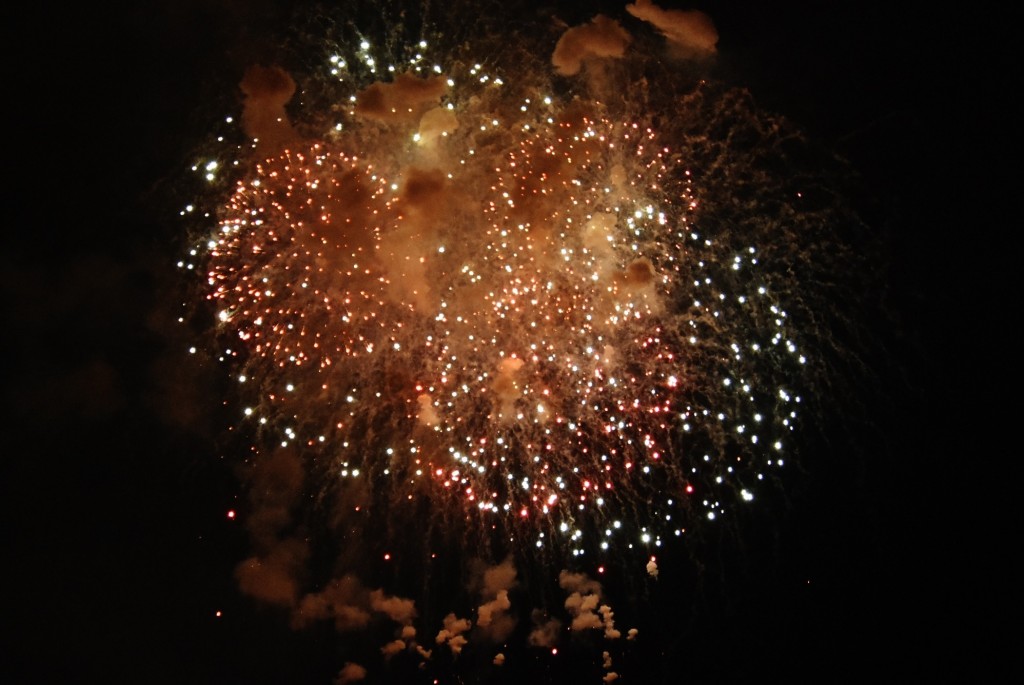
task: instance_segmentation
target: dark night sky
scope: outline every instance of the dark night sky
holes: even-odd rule
[[[291,635],[238,597],[230,573],[247,551],[243,533],[223,517],[237,488],[212,443],[218,387],[214,372],[177,363],[186,339],[166,325],[166,288],[182,248],[166,187],[205,124],[203,103],[224,71],[240,71],[284,2],[153,2],[127,11],[35,8],[9,24],[7,46],[29,43],[7,63],[10,154],[5,243],[0,255],[4,336],[2,483],[8,577],[5,622],[17,641],[4,652],[5,682],[211,683],[321,682],[311,675],[337,671],[323,643]],[[1005,456],[988,443],[1005,430],[999,408],[981,414],[998,387],[995,360],[975,350],[990,334],[979,313],[1000,298],[987,286],[1007,228],[994,200],[1004,182],[992,165],[1011,118],[1000,103],[1012,95],[1004,17],[948,12],[924,3],[839,3],[704,3],[719,29],[722,74],[749,87],[764,108],[784,113],[850,160],[866,180],[863,215],[891,239],[887,302],[895,322],[880,330],[894,361],[879,370],[879,403],[858,447],[834,446],[835,463],[821,467],[817,483],[777,525],[777,564],[762,576],[741,577],[729,607],[663,639],[688,654],[688,678],[694,682],[769,680],[845,682],[886,674],[918,680],[950,672],[976,681],[986,671],[1006,677],[1009,639],[995,627],[1008,608],[997,590],[1010,576],[1010,552],[1017,541],[996,511],[992,479],[1005,478]],[[1008,301],[994,317],[1016,325],[1015,304]],[[653,667],[648,682],[673,682]],[[181,394],[182,383],[210,389]]]

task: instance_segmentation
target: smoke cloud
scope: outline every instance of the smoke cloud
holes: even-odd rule
[[[257,460],[251,475],[251,487],[249,491],[249,501],[251,509],[246,525],[254,544],[258,549],[269,553],[292,525],[292,510],[302,491],[305,476],[303,463],[297,452],[289,448],[281,448]]]
[[[556,619],[545,616],[543,612],[539,610],[532,611],[532,619],[535,627],[530,633],[527,640],[528,644],[535,647],[550,647],[556,644],[562,627],[561,622]]]
[[[343,632],[361,629],[367,626],[375,614],[383,615],[395,622],[403,625],[402,632],[403,639],[409,635],[408,629],[415,635],[415,630],[410,624],[416,616],[415,606],[412,600],[387,595],[380,589],[369,591],[351,574],[333,580],[320,592],[304,595],[292,614],[292,626],[297,629],[304,628],[317,621],[333,620],[338,631]]]
[[[626,5],[626,10],[632,15],[653,25],[669,42],[681,56],[697,56],[714,54],[719,36],[711,18],[699,10],[665,10],[657,6],[650,0],[638,0],[633,4]]]
[[[406,649],[407,645],[402,639],[397,639],[386,644],[381,648],[381,652],[388,658]]]
[[[367,673],[365,668],[358,664],[351,662],[347,662],[341,670],[335,680],[335,685],[346,685],[350,683],[363,680]]]
[[[515,412],[515,403],[522,394],[521,385],[516,375],[525,363],[519,358],[505,358],[499,363],[496,376],[492,386],[496,405],[495,409],[499,416],[507,421],[511,419]]]
[[[443,620],[444,628],[436,635],[436,643],[439,645],[447,644],[451,650],[453,654],[457,655],[461,653],[462,649],[468,640],[462,635],[472,627],[472,622],[468,619],[461,619],[456,617],[454,613],[449,613]]]
[[[368,603],[364,590],[358,580],[352,576],[346,576],[332,580],[322,592],[309,594],[303,597],[293,614],[292,625],[296,628],[303,628],[316,621],[325,620],[333,620],[337,630],[344,632],[365,627],[370,622],[370,613],[367,608]]]
[[[309,553],[304,541],[289,539],[276,544],[266,556],[256,556],[248,558],[237,567],[235,574],[241,591],[245,594],[268,603],[285,607],[293,607],[299,592],[299,582],[297,577],[304,567]]]
[[[559,586],[571,593],[565,601],[565,607],[572,617],[571,630],[576,631],[602,627],[602,620],[595,612],[599,604],[601,588],[600,584],[581,573],[573,573],[563,569],[559,577]]]
[[[259,600],[285,607],[294,607],[300,588],[300,577],[308,557],[308,549],[305,542],[291,535],[293,507],[302,490],[304,472],[301,460],[294,450],[282,448],[257,461],[251,474],[251,488],[249,492],[250,515],[247,520],[247,527],[257,553],[237,566],[235,574],[242,592]]]
[[[435,106],[448,88],[445,79],[440,76],[421,78],[409,73],[398,74],[392,82],[375,82],[357,94],[355,113],[363,117],[381,122],[415,122],[429,109]]]
[[[574,631],[604,628],[605,639],[618,639],[622,635],[614,626],[614,613],[609,605],[600,603],[601,587],[598,582],[581,573],[573,573],[563,569],[559,578],[559,585],[570,593],[565,602],[565,607],[573,618],[570,627]]]
[[[563,589],[572,592],[587,594],[600,594],[601,590],[601,586],[599,582],[589,578],[586,574],[580,573],[574,573],[564,569],[559,576],[559,586]]]
[[[249,138],[253,140],[256,152],[266,158],[278,152],[299,139],[290,122],[284,106],[295,94],[296,84],[288,73],[276,66],[268,67],[256,65],[247,69],[240,84],[244,97],[242,117],[243,130]]]
[[[485,601],[478,608],[477,626],[483,636],[495,642],[504,641],[512,632],[516,625],[516,618],[508,613],[511,603],[508,594],[516,582],[517,573],[512,559],[507,559],[500,564],[485,568],[481,575],[480,598]]]
[[[370,605],[373,610],[385,614],[395,622],[408,626],[417,615],[414,602],[412,600],[394,596],[387,596],[380,589],[370,592]]]
[[[614,628],[614,613],[609,605],[600,605],[599,611],[605,631],[605,637],[608,639],[617,639],[621,636],[621,632]]]
[[[453,111],[442,107],[437,107],[424,113],[420,120],[419,127],[419,145],[426,147],[432,146],[438,138],[446,136],[456,130],[459,126],[458,118]]]
[[[559,39],[552,55],[551,62],[559,74],[566,76],[577,74],[586,62],[599,58],[618,58],[624,55],[626,47],[631,40],[631,35],[616,21],[603,15],[598,15],[588,24],[569,28]]]

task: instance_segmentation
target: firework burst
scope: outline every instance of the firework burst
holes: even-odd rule
[[[247,101],[240,119],[246,142],[235,149],[236,182],[220,199],[215,224],[199,248],[207,298],[217,313],[212,337],[239,384],[238,401],[254,467],[251,528],[257,551],[239,570],[244,590],[293,609],[300,622],[332,616],[342,628],[363,626],[339,606],[386,614],[404,627],[399,650],[412,644],[412,613],[389,613],[384,595],[359,603],[351,583],[400,546],[425,567],[441,545],[465,545],[488,565],[514,558],[511,577],[531,566],[589,572],[615,560],[657,577],[657,549],[745,506],[784,469],[801,407],[801,388],[814,388],[818,364],[803,348],[820,338],[813,307],[827,259],[816,263],[833,207],[826,202],[803,206],[807,177],[773,167],[797,136],[777,120],[756,112],[744,94],[695,79],[681,86],[693,62],[666,64],[660,35],[635,38],[616,20],[605,18],[535,38],[553,59],[538,59],[525,38],[498,58],[493,34],[468,47],[450,37],[432,34],[399,50],[352,37],[325,42],[320,65],[294,78],[278,68],[251,69],[241,86]],[[629,13],[655,26],[685,57],[703,59],[714,51],[706,18],[664,12],[640,2]],[[573,627],[613,630],[611,612],[588,581],[561,573]],[[361,551],[332,553],[331,580],[320,584],[296,570],[308,560],[311,529]],[[508,609],[507,580],[483,595],[478,627]],[[453,613],[436,640],[455,649],[466,642]],[[298,89],[305,108],[293,125],[286,105]],[[224,157],[199,165],[213,180]]]

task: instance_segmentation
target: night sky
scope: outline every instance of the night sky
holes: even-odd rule
[[[2,482],[7,576],[5,682],[208,683],[328,683],[344,660],[330,631],[294,633],[282,618],[239,595],[232,573],[249,548],[244,529],[225,515],[243,496],[221,448],[223,377],[186,357],[191,332],[174,324],[181,295],[175,263],[187,248],[175,214],[187,192],[175,186],[216,109],[268,36],[289,14],[286,2],[157,2],[127,10],[22,8],[5,42],[23,48],[7,61],[9,153],[5,243],[0,255],[4,336]],[[701,598],[662,595],[694,606],[690,620],[666,624],[641,647],[627,682],[851,682],[884,676],[919,681],[944,675],[983,681],[1007,678],[1009,637],[996,626],[1011,610],[999,591],[1018,540],[996,512],[995,480],[1005,479],[1015,449],[995,450],[1000,434],[1012,435],[995,394],[1003,391],[999,355],[1012,356],[1013,340],[978,350],[990,334],[979,313],[999,301],[997,332],[1018,324],[1013,291],[986,285],[1014,223],[1004,223],[992,198],[1005,181],[992,165],[1010,117],[1001,104],[1012,92],[1004,18],[921,3],[751,3],[713,2],[695,5],[712,16],[720,34],[718,75],[750,89],[762,108],[782,113],[851,163],[862,179],[850,201],[887,242],[878,312],[863,324],[885,351],[871,358],[861,406],[840,429],[823,426],[807,479],[782,512],[749,526],[754,539],[707,562],[710,578]],[[574,682],[572,666],[560,661],[547,671],[550,682]]]

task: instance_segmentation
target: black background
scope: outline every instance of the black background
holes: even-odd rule
[[[166,189],[208,123],[203,104],[226,73],[240,74],[268,31],[289,15],[285,2],[189,1],[126,8],[23,6],[7,27],[8,155],[0,274],[4,353],[2,473],[6,579],[4,622],[16,641],[4,649],[5,682],[321,682],[338,668],[323,640],[294,635],[238,597],[230,574],[246,552],[245,535],[223,514],[235,503],[236,483],[216,454],[218,372],[179,361],[189,338],[174,326],[174,265],[185,247]],[[886,302],[894,317],[881,332],[895,363],[879,370],[882,400],[856,449],[835,445],[835,458],[776,528],[770,570],[737,580],[732,602],[658,638],[665,663],[635,666],[632,682],[792,681],[844,682],[896,675],[916,681],[949,674],[960,680],[1008,674],[1009,633],[999,627],[1014,610],[1003,589],[1018,542],[1001,513],[999,486],[1016,454],[996,445],[1014,434],[1004,393],[1019,310],[1000,276],[1012,226],[998,209],[1013,177],[1009,107],[1015,85],[1007,19],[985,10],[944,10],[926,3],[705,3],[719,30],[721,73],[750,88],[763,108],[783,113],[852,162],[866,180],[865,217],[889,237]]]

